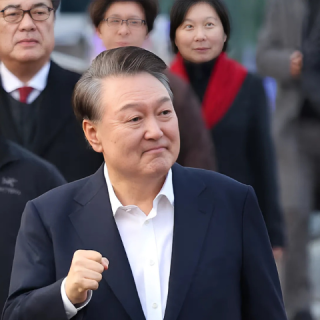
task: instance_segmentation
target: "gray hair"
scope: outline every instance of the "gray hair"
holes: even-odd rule
[[[122,47],[103,52],[95,58],[90,67],[83,75],[76,85],[73,97],[73,104],[74,112],[79,122],[81,122],[85,119],[93,121],[97,121],[101,119],[102,115],[101,98],[102,80],[110,76],[133,75],[146,72],[153,76],[161,82],[167,90],[172,101],[173,95],[168,79],[164,73],[167,67],[163,60],[154,54],[141,48],[135,47]]]

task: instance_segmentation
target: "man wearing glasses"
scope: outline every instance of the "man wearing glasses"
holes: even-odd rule
[[[55,164],[68,181],[72,181],[94,173],[101,163],[103,159],[87,147],[81,128],[76,121],[71,108],[71,98],[74,87],[79,78],[78,74],[63,69],[50,60],[50,55],[54,48],[54,27],[55,13],[61,0],[4,0],[0,0],[0,124],[0,131],[4,137],[14,141],[52,163]]]

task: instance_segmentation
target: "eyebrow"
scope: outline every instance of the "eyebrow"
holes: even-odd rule
[[[117,14],[111,14],[109,17],[121,18],[121,15]],[[132,15],[128,17],[136,19],[141,19],[141,17],[137,15]]]
[[[2,10],[5,10],[9,8],[12,8],[21,9],[21,5],[12,5],[12,4],[7,6]],[[43,6],[47,6],[48,8],[48,5],[44,3],[37,3],[33,5],[32,4],[31,9],[37,7]]]
[[[211,16],[207,17],[203,20],[211,19],[215,19],[214,20],[218,21],[218,18]],[[185,19],[184,22],[190,21],[188,22],[193,22],[193,20],[191,19]]]
[[[129,103],[125,105],[121,107],[122,108],[118,111],[119,113],[125,111],[125,110],[141,106],[143,104],[139,103]],[[168,97],[163,97],[159,99],[158,99],[155,104],[160,105],[162,105],[168,102],[171,102],[171,99]]]

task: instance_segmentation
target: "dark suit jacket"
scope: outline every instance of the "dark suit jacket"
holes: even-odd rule
[[[52,61],[48,78],[48,82],[43,94],[42,104],[38,114],[36,135],[30,151],[36,154],[55,165],[68,181],[73,181],[84,177],[94,173],[99,167],[103,161],[102,155],[96,153],[89,148],[84,136],[81,126],[76,121],[72,108],[71,102],[73,90],[76,83],[79,79],[80,75],[63,69]],[[0,94],[0,131],[3,136],[19,144],[21,143],[11,115],[4,106],[8,104],[6,95],[1,87]]]
[[[218,162],[219,172],[245,184],[252,185],[256,193],[267,227],[272,246],[275,247],[283,247],[285,244],[285,235],[282,209],[281,209],[278,189],[277,172],[274,147],[271,135],[270,120],[270,111],[267,104],[267,100],[262,81],[259,77],[249,73],[229,110],[221,120],[211,131],[212,136],[216,150],[216,155]]]
[[[215,172],[186,168],[174,164],[173,169],[173,183],[175,199],[173,246],[167,305],[164,320],[241,320],[286,320],[276,267],[266,229],[253,189]],[[79,249],[96,250],[110,260],[110,269],[103,273],[103,278],[89,305],[79,312],[75,319],[101,320],[145,320],[130,267],[112,212],[102,166],[95,175],[54,190],[28,204],[23,215],[22,224],[18,237],[10,289],[10,297],[4,310],[3,320],[67,320],[60,292],[60,286],[69,269],[74,252]]]
[[[16,239],[20,225],[21,217],[24,209],[27,202],[43,194],[48,191],[65,183],[65,181],[62,176],[55,167],[13,143],[5,140],[0,135],[0,216],[1,220],[0,227],[0,255],[1,259],[0,268],[0,309],[1,311],[8,296],[10,279]]]

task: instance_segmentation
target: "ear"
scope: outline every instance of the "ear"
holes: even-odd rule
[[[101,142],[99,139],[97,127],[97,125],[88,120],[84,119],[82,124],[83,130],[87,140],[90,144],[94,151],[99,152],[97,153],[102,153],[103,149]]]
[[[227,36],[228,35],[224,34],[224,42],[228,41],[227,40]]]
[[[102,39],[102,35],[100,29],[100,24],[95,30],[96,33],[100,39]]]

